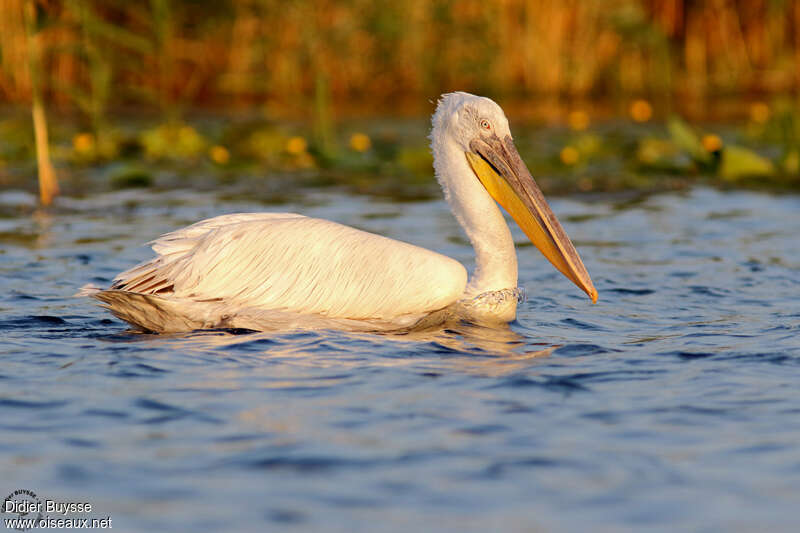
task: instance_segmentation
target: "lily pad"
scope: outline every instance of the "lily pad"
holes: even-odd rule
[[[733,181],[744,178],[751,177],[759,177],[772,176],[775,172],[775,168],[771,161],[761,156],[755,152],[747,148],[730,144],[723,149],[719,173],[724,179]]]

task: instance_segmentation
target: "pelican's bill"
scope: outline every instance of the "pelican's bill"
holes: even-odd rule
[[[473,170],[491,196],[510,214],[540,252],[563,274],[587,294],[595,304],[597,300],[597,292],[587,271],[575,248],[547,203],[541,191],[518,153],[510,135],[502,140],[494,134],[473,140],[470,144],[471,151],[465,153]]]

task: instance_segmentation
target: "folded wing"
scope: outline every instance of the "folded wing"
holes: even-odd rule
[[[367,319],[390,319],[401,315],[436,311],[454,302],[463,294],[467,277],[464,267],[453,259],[419,247],[324,220],[289,214],[225,214],[162,236],[151,244],[158,256],[119,275],[111,288],[117,290],[156,295],[162,298],[224,303],[225,309],[250,308],[273,309],[338,318]]]

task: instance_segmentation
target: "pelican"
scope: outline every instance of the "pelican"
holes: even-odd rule
[[[512,235],[497,204],[505,209],[552,265],[596,302],[598,294],[579,256],[514,146],[507,118],[500,107],[490,99],[460,92],[442,95],[432,118],[431,144],[435,173],[450,207],[475,250],[475,269],[470,277],[462,264],[436,252],[329,221],[289,213],[248,213],[224,215],[202,221],[164,235],[150,243],[157,256],[118,275],[108,290],[93,289],[84,293],[96,298],[113,314],[141,330],[152,332],[175,332],[217,328],[272,329],[276,324],[289,325],[306,324],[355,330],[388,331],[427,326],[449,316],[481,324],[503,324],[514,320],[519,297],[517,259]]]

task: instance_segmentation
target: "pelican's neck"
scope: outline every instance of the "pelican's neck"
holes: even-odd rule
[[[443,135],[438,135],[435,130],[432,135],[432,147],[435,171],[452,211],[473,245],[476,256],[476,268],[469,280],[466,290],[467,296],[517,287],[517,260],[513,240],[509,229],[500,210],[470,167],[464,152],[457,144]]]

